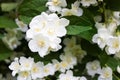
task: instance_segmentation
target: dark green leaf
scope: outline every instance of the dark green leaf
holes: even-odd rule
[[[119,64],[119,61],[112,57],[111,56],[107,62],[107,65],[111,67],[114,72]]]
[[[93,30],[94,22],[92,13],[88,12],[90,11],[86,9],[84,9],[84,11],[83,15],[79,17],[75,16],[72,16],[66,17],[69,21],[70,19],[70,26],[67,27],[67,34],[70,35],[78,35],[83,38],[89,41],[91,41],[92,36],[96,33],[96,30]]]
[[[19,17],[21,21],[22,21],[27,24],[29,24],[32,18],[33,17],[31,17],[20,15]]]
[[[6,59],[11,56],[13,52],[6,47],[0,39],[0,61]]]
[[[9,18],[4,16],[0,16],[0,28],[16,28],[17,26],[14,20],[13,20]]]
[[[106,6],[109,7],[107,8],[115,11],[120,11],[120,0],[104,0],[106,2]]]
[[[100,53],[99,57],[101,65],[101,66],[105,66],[105,65],[107,62],[109,58],[109,56],[105,53]]]
[[[67,34],[70,35],[77,35],[85,31],[91,30],[92,28],[88,26],[81,26],[73,25],[69,25],[67,28]]]
[[[118,60],[114,58],[109,55],[108,55],[105,53],[101,53],[99,56],[100,61],[102,66],[107,66],[111,67],[114,72],[119,64],[120,66],[119,60]]]
[[[2,34],[0,34],[0,39],[4,37],[4,35]]]
[[[92,29],[91,30],[85,31],[80,33],[79,35],[80,37],[85,39],[91,42],[93,36],[96,32],[96,30]]]
[[[24,22],[27,24],[29,24],[29,23],[33,17],[40,14],[41,12],[46,11],[47,6],[46,8],[45,5],[47,1],[48,0],[24,0],[21,5],[20,5],[18,10],[20,15],[19,18]]]

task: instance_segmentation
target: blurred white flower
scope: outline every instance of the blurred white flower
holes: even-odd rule
[[[66,70],[73,69],[73,65],[74,67],[77,63],[77,60],[75,56],[74,56],[70,53],[65,53],[65,55],[60,55],[60,59],[62,60],[60,63],[60,70],[61,72],[65,72]]]
[[[20,70],[20,65],[18,59],[19,58],[15,58],[13,62],[9,65],[10,70],[12,70],[12,76],[15,76]]]
[[[33,80],[34,78],[34,80],[38,78],[43,78],[44,77],[43,73],[43,69],[44,65],[42,62],[36,62],[38,63],[34,63],[31,70],[31,76]]]
[[[79,80],[87,80],[86,77],[82,76],[81,76]]]
[[[79,1],[75,1],[71,6],[71,9],[63,8],[61,12],[61,15],[64,16],[71,16],[72,15],[77,16],[81,16],[83,14],[83,10],[78,6],[80,6],[80,2]]]
[[[9,38],[11,39],[6,38],[8,37],[6,36],[2,38],[3,42],[8,45],[8,47],[12,50],[16,49],[21,43],[17,38],[16,36],[14,37]]]
[[[98,28],[98,33],[93,36],[92,40],[93,42],[98,44],[98,45],[102,50],[104,48],[109,38],[110,36],[111,38],[111,33],[107,30],[109,29],[103,28]]]
[[[117,71],[120,75],[120,66],[117,66]]]
[[[32,80],[31,77],[30,72],[28,71],[22,71],[24,72],[19,72],[18,77],[17,75],[17,80]]]
[[[65,74],[63,73],[59,75],[59,79],[57,80],[79,80],[79,77],[77,77],[73,76],[73,72],[70,70],[68,70]]]
[[[113,14],[114,17],[119,20],[120,18],[120,12],[118,11],[114,11]]]
[[[64,51],[66,53],[70,53],[74,55],[74,56],[78,58],[77,59],[80,63],[86,54],[86,51],[82,50],[80,45],[77,45],[76,40],[76,38],[74,37],[70,38],[65,38],[63,42],[65,46]]]
[[[62,8],[67,6],[67,4],[66,0],[48,0],[48,3],[47,1],[46,6],[48,6],[49,10],[52,12],[57,12],[55,11],[60,12]]]
[[[16,17],[15,21],[21,31],[26,32],[28,29],[28,25],[24,23],[17,18]]]
[[[22,57],[21,56],[19,60],[20,66],[20,71],[30,71],[31,70],[34,63],[34,59],[30,57],[28,58]]]
[[[101,70],[100,62],[97,60],[93,60],[95,61],[89,62],[86,64],[87,73],[91,76],[94,77],[96,73],[97,74],[100,74]]]
[[[107,22],[106,26],[108,30],[108,32],[109,30],[111,34],[115,34],[115,32],[117,28],[120,23],[119,21],[114,18],[110,18],[109,20],[108,18],[108,24]]]
[[[97,3],[97,1],[95,0],[81,0],[81,2],[82,6],[87,7],[89,7],[91,5],[96,5]]]
[[[49,63],[43,67],[43,75],[46,76],[50,75],[54,75],[54,74],[56,70],[53,64]]]
[[[60,68],[60,62],[58,60],[54,59],[53,58],[52,62],[55,67],[55,69],[57,72]]]
[[[108,55],[118,53],[120,50],[120,37],[110,37],[107,42],[107,44],[106,51]]]
[[[98,76],[98,80],[113,80],[112,77],[112,69],[109,67],[104,67],[104,69],[103,67],[99,77]]]

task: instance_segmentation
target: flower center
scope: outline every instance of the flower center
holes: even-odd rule
[[[45,42],[43,40],[39,40],[38,43],[38,44],[40,47],[44,47],[45,46]]]
[[[52,0],[54,5],[56,5],[56,6],[60,4],[61,2],[58,0]]]

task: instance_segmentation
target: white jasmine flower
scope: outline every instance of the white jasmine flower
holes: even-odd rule
[[[64,16],[72,16],[73,14],[71,10],[72,9],[64,8],[63,8],[61,12],[61,15]]]
[[[48,54],[50,46],[50,42],[49,44],[50,41],[49,38],[41,34],[37,34],[39,35],[34,36],[34,38],[28,42],[30,43],[28,44],[31,51],[34,52],[38,52],[41,57],[43,57]]]
[[[56,71],[54,65],[50,63],[49,63],[43,67],[43,75],[46,76],[50,75],[54,75],[55,71]]]
[[[9,66],[10,69],[14,71],[12,71],[12,76],[15,76],[17,72],[18,74],[20,69],[20,65],[18,59],[19,58],[15,58],[14,60]]]
[[[52,62],[55,67],[55,68],[57,72],[60,68],[60,62],[58,60],[54,59],[53,58]]]
[[[30,72],[26,71],[22,71],[24,72],[19,72],[17,79],[18,80],[32,80],[30,74]]]
[[[101,69],[100,62],[97,60],[93,60],[95,61],[89,62],[86,64],[87,73],[91,76],[94,77],[96,73],[97,74],[100,74]]]
[[[66,53],[70,53],[77,57],[77,58],[80,63],[86,54],[86,52],[85,51],[81,49],[81,46],[76,44],[76,38],[74,37],[71,38],[70,39],[68,38],[64,39],[64,41],[63,41],[66,46],[64,49],[65,54]]]
[[[34,61],[34,59],[30,57],[28,58],[22,57],[21,56],[19,60],[20,64],[20,71],[30,71],[32,68]]]
[[[74,55],[80,63],[86,54],[87,54],[86,51],[82,50],[80,45],[74,45],[74,46],[70,48],[71,47],[66,46],[64,49],[65,54],[66,53],[70,53]]]
[[[87,80],[86,77],[82,76],[82,78],[81,76],[79,80]]]
[[[55,11],[60,12],[62,7],[66,7],[67,5],[67,4],[66,0],[48,0],[48,3],[47,1],[46,6],[48,6],[49,10],[52,12],[57,12]]]
[[[98,3],[97,2],[96,0],[81,0],[81,2],[82,6],[89,7],[90,5],[94,5]]]
[[[60,38],[55,38],[52,40],[50,40],[49,44],[50,42],[50,50],[53,51],[57,51],[62,48],[61,44],[60,46],[61,40]]]
[[[114,11],[113,14],[114,17],[119,20],[120,18],[120,12],[118,11]]]
[[[72,8],[71,9],[63,8],[61,14],[63,16],[72,16],[70,15],[81,16],[83,14],[83,10],[78,6],[80,6],[80,2],[79,1],[75,1],[77,2],[73,2],[75,3],[71,5]]]
[[[28,30],[26,34],[27,38],[32,38],[37,34],[42,33],[42,32],[47,25],[48,15],[44,12],[42,12],[41,15],[38,15],[34,17],[31,21],[29,25],[30,29]]]
[[[56,15],[58,14],[53,13],[53,14],[48,15],[48,21],[49,19],[48,24],[44,32],[47,36],[48,34],[48,37],[62,37],[66,35],[67,31],[65,27],[69,25],[69,20],[68,20],[64,18],[60,18]]]
[[[108,19],[107,29],[111,32],[110,33],[114,34],[116,30],[118,25],[119,25],[120,22],[113,18],[109,18],[111,19]]]
[[[60,70],[61,72],[65,72],[65,70],[73,69],[73,65],[74,67],[77,63],[77,61],[76,57],[75,57],[71,54],[69,53],[64,54],[66,55],[60,55],[60,59],[62,60],[60,63]]]
[[[21,43],[17,38],[18,37],[11,37],[9,40],[6,36],[2,38],[3,42],[7,44],[10,49],[13,50],[17,48]]]
[[[72,48],[73,47],[76,45],[76,38],[74,37],[70,38],[65,38],[63,42],[65,46]]]
[[[98,33],[93,36],[92,40],[93,42],[98,44],[98,45],[102,50],[104,48],[108,40],[111,35],[111,33],[107,30],[109,29],[104,28],[100,28],[99,30],[98,28]]]
[[[79,1],[75,1],[77,2],[73,2],[75,3],[70,6],[72,6],[71,10],[73,14],[73,15],[77,16],[81,16],[83,14],[83,10],[78,6],[80,6],[80,2]]]
[[[70,70],[68,70],[65,75],[64,73],[63,73],[59,75],[59,79],[57,80],[79,80],[79,77],[75,77],[73,76],[73,72]]]
[[[45,80],[43,77],[42,79],[40,78],[34,80]]]
[[[34,80],[38,78],[43,78],[44,77],[43,73],[43,69],[44,65],[42,62],[36,62],[38,63],[34,63],[32,67],[31,72],[32,79],[34,79]]]
[[[94,21],[95,21],[97,25],[97,23],[100,24],[98,22],[102,21],[102,16],[98,15],[94,17]]]
[[[15,21],[21,31],[25,32],[29,29],[28,28],[27,24],[24,23],[17,18],[16,20],[15,18]]]
[[[115,54],[115,53],[120,51],[120,44],[119,46],[120,42],[120,37],[110,37],[107,42],[107,46],[106,50],[107,54],[111,55],[109,54]]]
[[[98,76],[98,80],[112,80],[112,69],[109,67],[104,67],[101,72],[99,78]]]
[[[120,66],[117,66],[117,71],[120,75]]]

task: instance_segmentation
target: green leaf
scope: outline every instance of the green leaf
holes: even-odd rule
[[[116,71],[117,66],[120,65],[120,61],[114,58],[109,55],[108,55],[105,53],[101,53],[99,56],[100,61],[102,66],[107,66],[111,67],[113,71]]]
[[[0,33],[0,39],[4,37],[4,35]]]
[[[0,28],[16,28],[17,26],[14,20],[13,20],[9,18],[4,16],[0,16]]]
[[[70,24],[67,28],[67,34],[70,35],[78,35],[82,38],[87,39],[85,40],[91,41],[92,37],[96,32],[97,31],[93,29],[94,27],[95,22],[94,24],[94,22],[92,13],[88,10],[86,9],[84,9],[84,11],[83,15],[79,17],[75,16],[69,16],[64,18],[68,18],[66,19],[70,20]]]
[[[27,24],[29,24],[32,18],[33,17],[31,17],[20,15],[19,17],[21,21],[22,21]]]
[[[47,1],[48,0],[24,0],[20,6],[19,7],[18,11],[20,15],[19,16],[20,19],[27,24],[29,24],[29,23],[34,16],[38,15],[42,12],[47,10],[47,6],[46,8],[45,5]]]
[[[11,56],[13,52],[6,47],[0,39],[0,61],[3,60],[4,60]]]
[[[73,25],[69,25],[67,28],[67,34],[70,35],[77,35],[81,33],[82,32],[87,31],[93,29],[91,27],[87,26],[81,26]]]
[[[107,62],[106,64],[111,67],[114,72],[119,64],[120,66],[119,61],[112,57],[110,57]]]
[[[7,11],[8,12],[16,8],[18,4],[16,3],[2,3],[1,6],[2,11]]]
[[[105,65],[107,62],[109,58],[109,56],[105,53],[100,53],[100,55],[98,56],[100,60],[101,66],[105,66]]]
[[[78,36],[80,36],[80,37],[85,39],[91,42],[93,36],[96,32],[96,30],[92,29],[91,30],[85,31],[80,33]]]
[[[106,3],[107,8],[115,11],[120,11],[120,0],[104,0]]]

